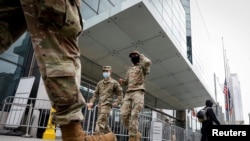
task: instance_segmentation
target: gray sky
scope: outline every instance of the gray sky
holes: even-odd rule
[[[245,124],[249,124],[249,120],[248,113],[250,113],[250,92],[249,88],[250,74],[250,0],[195,0],[199,6],[202,15],[204,20],[210,36],[213,42],[214,47],[219,49],[219,51],[215,53],[218,57],[219,61],[217,59],[216,66],[216,73],[219,77],[220,83],[224,83],[224,68],[222,48],[222,36],[223,38],[224,47],[226,51],[226,55],[229,61],[229,65],[231,73],[237,73],[240,83],[241,87],[242,101],[243,109],[243,113]]]

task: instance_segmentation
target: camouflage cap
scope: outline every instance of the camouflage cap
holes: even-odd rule
[[[133,51],[129,54],[129,56],[130,58],[132,54],[138,54],[139,56],[140,52],[136,50],[135,50]]]
[[[108,71],[112,69],[111,66],[103,66],[103,69],[101,70],[108,70]]]

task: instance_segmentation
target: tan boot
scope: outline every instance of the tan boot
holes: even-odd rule
[[[60,126],[62,135],[62,140],[65,141],[84,141],[86,137],[86,135],[83,130],[80,122],[79,121],[76,121],[72,122],[66,125],[62,125]]]
[[[112,132],[110,132],[106,134],[99,134],[101,133],[92,135],[87,135],[85,141],[117,141],[116,135]]]
[[[130,134],[129,139],[128,141],[136,141],[136,136],[131,136]]]
[[[138,131],[137,135],[131,136],[129,136],[129,140],[127,141],[140,141],[141,137],[141,133],[139,132]]]
[[[102,135],[104,140],[105,141],[117,141],[116,135],[112,132],[110,132]]]

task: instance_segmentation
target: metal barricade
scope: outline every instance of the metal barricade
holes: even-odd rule
[[[191,130],[186,130],[186,141],[195,141],[195,133]]]
[[[18,135],[19,134],[23,134],[24,137],[31,137],[30,132],[34,132],[32,136],[35,136],[39,138],[42,138],[43,133],[47,127],[47,123],[50,115],[51,103],[51,101],[42,99],[30,98],[26,98],[9,96],[4,99],[3,105],[0,116],[0,125],[2,125],[2,129],[0,130],[1,131],[5,132],[2,134],[11,134],[11,135],[15,134],[15,132],[19,131]],[[34,129],[38,129],[35,132]]]
[[[150,140],[148,141],[166,141],[168,140],[169,132],[170,127],[163,121],[159,119],[153,119],[151,122],[150,133],[149,138]]]
[[[191,130],[187,130],[186,133],[186,141],[200,141],[201,137],[201,133],[196,131],[197,132],[195,132]]]
[[[97,111],[98,113],[98,108],[96,105],[93,109],[89,109],[86,107],[83,108],[83,114],[85,118],[83,124],[84,131],[88,134],[93,135],[95,129],[97,117],[98,116]]]
[[[42,99],[31,98],[25,99],[26,98],[11,97],[7,97],[4,101],[1,113],[0,114],[0,125],[3,126],[4,130],[8,130],[13,131],[17,129],[23,128],[23,136],[25,137],[36,136],[37,138],[41,138],[47,126],[48,121],[50,114],[51,105],[51,101]],[[159,141],[199,141],[201,136],[200,133],[187,130],[183,128],[170,124],[158,119],[152,119],[151,115],[142,114],[145,112],[141,112],[139,115],[139,131],[142,134],[141,141],[155,141],[156,137],[160,136]],[[120,108],[112,108],[109,118],[108,122],[111,129],[116,135],[118,141],[128,141],[128,131],[123,125],[121,121],[120,112]],[[83,125],[84,131],[88,134],[92,135],[94,133],[98,114],[98,106],[94,106],[93,110],[88,110],[86,106],[81,110],[85,118]],[[60,132],[60,127],[56,126],[55,130],[59,130]],[[20,111],[18,112],[12,112],[14,111]]]
[[[151,125],[152,117],[148,115],[144,114],[143,115],[143,110],[139,115],[139,131],[140,131],[142,135],[141,140],[144,141],[149,141],[150,139],[150,133]]]
[[[194,136],[195,140],[193,141],[200,141],[201,140],[201,136],[202,136],[200,132],[194,132],[195,138]]]
[[[186,138],[185,133],[185,129],[174,125],[171,125],[171,141],[184,141],[186,140],[185,136]]]
[[[151,133],[149,137],[150,141],[186,141],[199,141],[200,139],[200,133],[196,132],[191,131],[193,130],[188,130],[181,127],[174,125],[169,124],[171,123],[165,123],[167,122],[157,119],[153,119],[151,123],[151,129],[150,127]]]
[[[150,128],[151,132],[150,137],[150,141],[182,141],[186,141],[185,134],[185,129],[177,126],[176,125],[172,125],[169,123],[165,123],[167,122],[157,119],[153,119],[151,129]]]
[[[128,140],[128,132],[127,128],[124,127],[121,121],[120,114],[120,109],[118,108],[112,108],[110,114],[108,122],[109,126],[114,133],[116,134],[118,140],[120,141],[124,141]],[[93,134],[95,130],[96,122],[98,114],[98,106],[96,105],[93,109],[89,110],[86,108],[83,109],[83,113],[85,117],[84,126],[83,124],[84,129],[87,133],[91,135]],[[142,114],[140,112],[139,117],[139,131],[142,135],[142,141],[149,141],[150,139],[150,130],[152,118],[151,116]]]

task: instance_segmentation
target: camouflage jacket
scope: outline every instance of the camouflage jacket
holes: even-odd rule
[[[123,94],[123,90],[120,84],[115,80],[111,78],[107,79],[109,80],[104,80],[104,79],[98,82],[97,87],[96,85],[95,91],[93,96],[90,100],[91,103],[95,102],[96,99],[100,99],[99,100],[98,104],[101,105],[112,104],[116,96],[117,98],[117,102],[116,100],[117,105],[121,104]]]
[[[150,60],[145,56],[142,54],[140,54],[140,62],[136,65],[131,66],[128,70],[126,76],[125,80],[123,81],[123,85],[128,86],[127,91],[127,92],[131,91],[140,90],[144,90],[145,92],[145,88],[144,84],[145,80],[145,76],[149,74],[150,72],[151,60]]]

